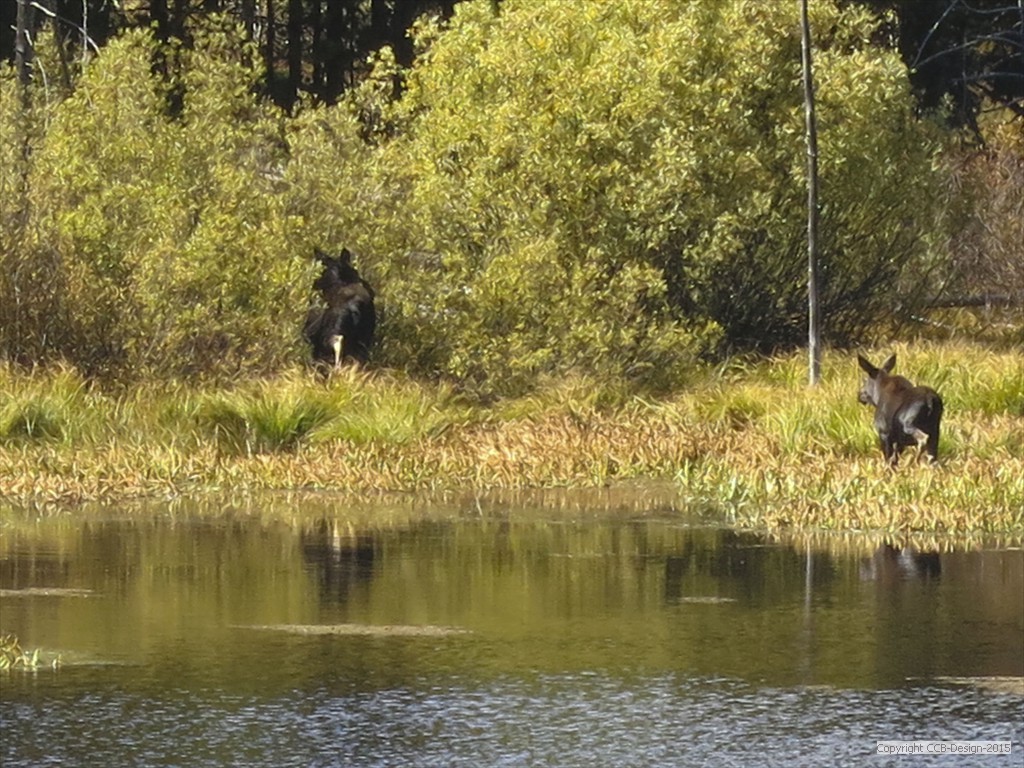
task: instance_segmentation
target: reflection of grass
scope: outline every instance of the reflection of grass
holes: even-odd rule
[[[29,671],[38,669],[41,665],[39,648],[29,652],[22,648],[17,637],[12,634],[0,635],[0,670],[24,669]],[[60,656],[52,660],[51,665],[54,669],[60,666]]]
[[[307,625],[295,624],[283,624],[279,625],[253,625],[247,628],[257,630],[272,631],[305,636],[318,635],[376,637],[415,637],[436,638],[467,634],[469,630],[453,627],[430,625],[384,625],[362,624]]]
[[[6,598],[29,597],[89,597],[96,594],[91,590],[74,588],[42,587],[29,587],[18,589],[0,589],[0,597]]]
[[[1024,677],[1012,677],[1008,676],[990,677],[975,676],[977,677],[941,677],[935,678],[935,682],[941,684],[972,686],[990,692],[1008,694],[1024,697]]]
[[[418,383],[387,372],[341,371],[325,383],[299,374],[243,384],[229,391],[150,383],[117,395],[86,393],[79,380],[22,376],[0,369],[0,388],[37,399],[70,392],[60,416],[61,439],[0,440],[0,495],[36,502],[176,493],[200,489],[332,489],[359,492],[602,486],[623,480],[672,479],[684,499],[748,526],[913,531],[1024,531],[1024,358],[1018,351],[996,352],[978,346],[947,344],[898,349],[897,372],[940,389],[947,406],[937,468],[914,464],[909,453],[896,471],[889,471],[880,458],[869,410],[855,401],[860,374],[850,353],[827,353],[823,384],[812,390],[805,385],[805,360],[798,355],[760,361],[740,360],[692,375],[684,390],[654,399],[621,383],[574,377],[551,384],[522,399],[488,404],[466,402],[451,385]],[[877,350],[871,357],[880,360],[890,350]]]

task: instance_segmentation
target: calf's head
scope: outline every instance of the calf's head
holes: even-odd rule
[[[877,406],[880,400],[882,385],[889,379],[889,375],[895,366],[896,357],[893,353],[880,367],[876,367],[863,356],[858,355],[858,363],[862,370],[867,374],[867,378],[863,381],[857,398],[861,404]]]

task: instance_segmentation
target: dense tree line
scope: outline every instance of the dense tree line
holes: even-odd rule
[[[988,104],[998,104],[1011,110],[1019,117],[1024,118],[1024,4],[1010,0],[854,0],[880,12],[892,12],[891,28],[923,109],[936,110],[948,101],[954,123],[968,126],[979,135],[978,114]]]
[[[52,24],[68,56],[91,45],[102,46],[113,36],[126,29],[152,27],[161,42],[179,41],[189,44],[196,21],[213,13],[228,13],[237,18],[259,50],[265,65],[264,89],[279,104],[289,108],[302,92],[330,104],[365,74],[367,56],[387,45],[401,66],[411,65],[415,52],[409,31],[416,19],[427,13],[449,18],[458,0],[156,0],[115,3],[104,0],[11,0],[0,5],[0,58],[15,60],[16,6],[25,5],[25,24],[34,37],[45,24]],[[1011,0],[846,0],[865,5],[889,20],[879,31],[895,38],[923,109],[935,109],[949,99],[952,119],[977,130],[977,114],[986,101],[1005,105],[1024,118],[1024,6]],[[496,11],[501,0],[490,0]]]
[[[24,23],[34,38],[44,26],[52,25],[67,57],[74,58],[75,50],[103,46],[115,35],[128,29],[151,28],[159,42],[191,44],[198,21],[213,14],[229,13],[240,22],[248,39],[255,43],[266,67],[262,88],[282,106],[290,107],[303,92],[330,104],[364,73],[367,55],[388,45],[403,65],[411,64],[414,53],[409,30],[416,18],[428,13],[449,17],[457,0],[210,0],[150,0],[146,2],[113,3],[106,0],[42,0],[37,3],[27,2]],[[0,5],[0,57],[13,61],[16,55],[17,7],[23,0],[11,0]],[[158,51],[157,67],[166,67],[168,51]]]

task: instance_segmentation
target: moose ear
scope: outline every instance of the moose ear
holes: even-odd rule
[[[342,264],[347,265],[351,264],[352,255],[350,251],[346,248],[342,248],[341,252],[339,255],[338,259]]]
[[[879,370],[863,356],[858,354],[857,359],[860,367],[870,378],[874,378],[878,375]]]
[[[882,364],[881,369],[888,373],[892,371],[895,365],[896,361],[896,354],[894,353]]]

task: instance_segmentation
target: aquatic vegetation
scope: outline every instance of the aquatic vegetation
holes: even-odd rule
[[[89,423],[88,395],[84,381],[73,370],[62,368],[53,373],[39,376],[15,375],[7,371],[0,372],[0,383],[6,398],[0,405],[0,443],[27,442],[46,440],[58,440],[82,433]]]
[[[201,429],[212,434],[219,446],[230,452],[250,455],[281,450],[293,450],[306,435],[332,418],[333,410],[329,401],[314,388],[301,385],[297,380],[289,380],[282,383],[269,382],[227,393],[216,393],[207,397],[198,408],[196,418]]]
[[[428,387],[389,372],[370,375],[352,367],[332,374],[329,395],[333,410],[332,417],[311,434],[311,443],[320,444],[341,441],[354,445],[377,443],[403,445],[418,439],[439,434],[452,425],[467,423],[473,418],[472,408],[459,397],[451,385],[443,384]]]

